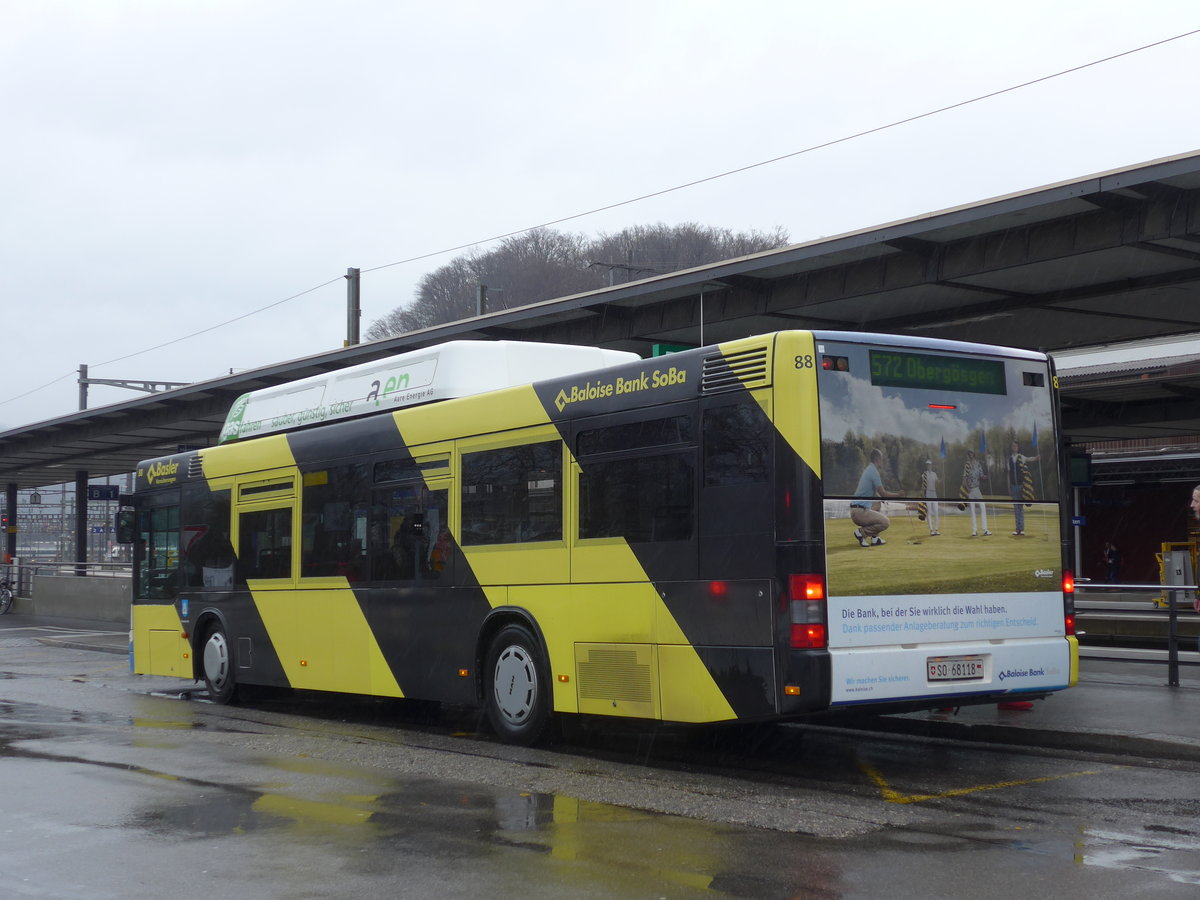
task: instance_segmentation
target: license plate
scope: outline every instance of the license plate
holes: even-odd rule
[[[927,659],[928,681],[951,681],[982,680],[985,675],[984,656],[951,656],[949,657],[932,657]]]

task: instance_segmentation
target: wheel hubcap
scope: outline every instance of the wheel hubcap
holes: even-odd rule
[[[527,651],[522,647],[513,645],[503,650],[497,658],[494,675],[493,690],[496,709],[510,724],[517,725],[525,723],[529,718],[537,699],[537,676],[534,664]]]
[[[229,659],[228,644],[223,633],[216,632],[209,636],[204,649],[203,662],[206,679],[214,690],[219,691],[224,687],[229,675]]]

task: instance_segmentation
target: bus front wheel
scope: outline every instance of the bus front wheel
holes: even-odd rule
[[[503,627],[490,642],[486,663],[485,701],[487,716],[496,734],[507,743],[529,746],[537,742],[545,733],[550,720],[551,697],[547,665],[537,640],[527,628],[516,624]]]
[[[202,648],[202,664],[204,681],[211,699],[218,704],[228,704],[234,701],[237,690],[230,644],[222,625],[214,625],[207,635]]]

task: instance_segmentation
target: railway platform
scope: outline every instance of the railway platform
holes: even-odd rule
[[[1190,661],[1180,662],[1178,687],[1169,687],[1167,661],[1147,661],[1086,653],[1081,655],[1079,683],[1074,687],[1033,703],[1029,710],[1003,709],[994,704],[882,717],[879,726],[886,731],[1079,752],[1115,754],[1147,758],[1200,762],[1200,664]],[[1195,660],[1200,653],[1185,654]]]

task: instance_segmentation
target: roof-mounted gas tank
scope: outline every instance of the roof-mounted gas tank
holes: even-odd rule
[[[346,418],[396,410],[404,407],[477,394],[546,379],[573,375],[640,359],[636,353],[570,345],[500,341],[463,341],[451,342],[245,394],[234,403],[222,429],[219,442],[224,443]]]

